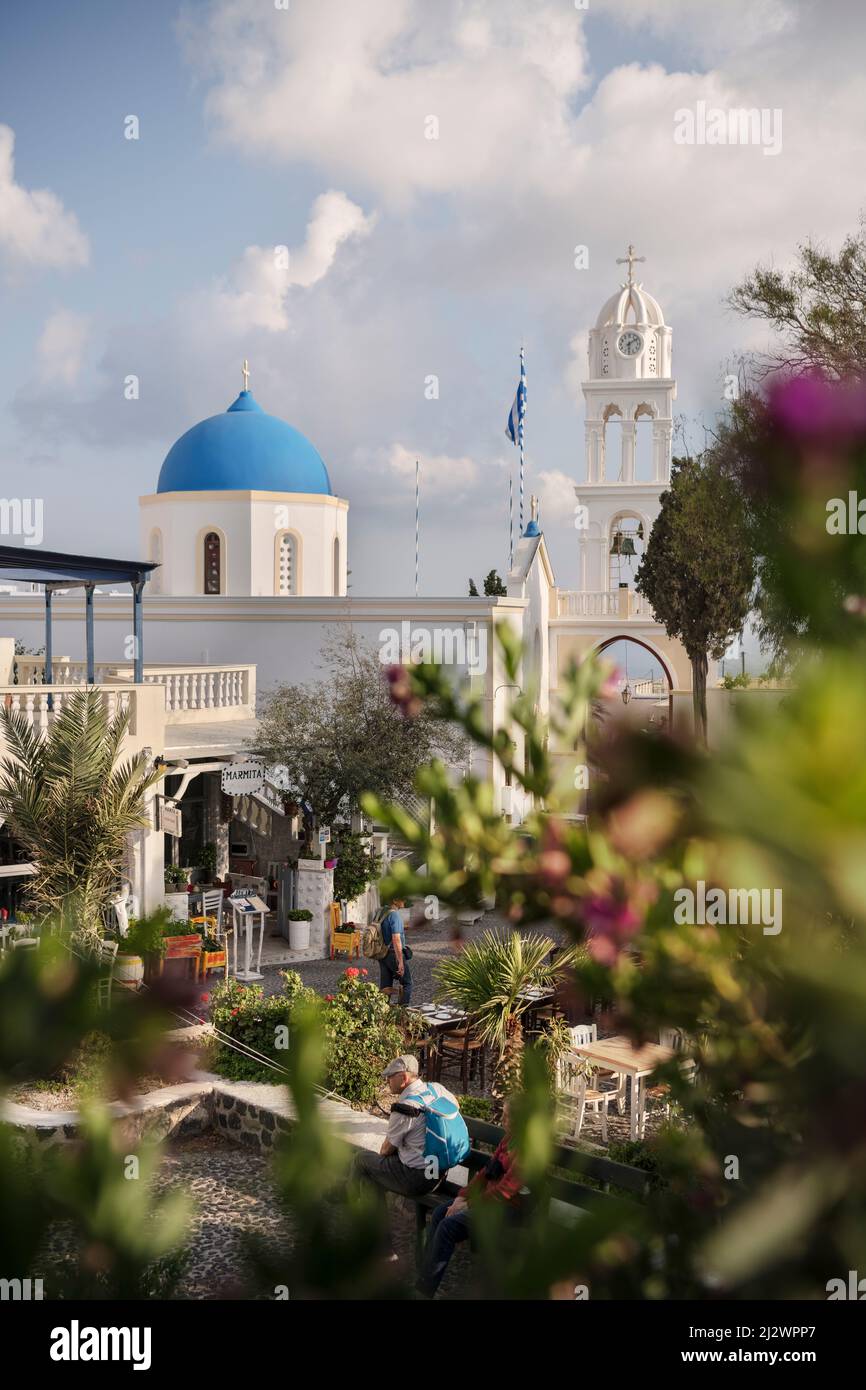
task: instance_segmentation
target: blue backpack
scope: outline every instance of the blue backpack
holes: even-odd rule
[[[416,1092],[407,1098],[407,1105],[417,1105],[427,1112],[427,1120],[424,1155],[426,1160],[435,1160],[439,1176],[444,1177],[448,1170],[465,1159],[470,1149],[470,1140],[466,1124],[460,1112],[457,1101],[449,1091],[438,1083],[428,1083],[423,1092]]]

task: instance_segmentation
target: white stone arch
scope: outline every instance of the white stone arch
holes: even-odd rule
[[[620,507],[609,519],[604,530],[604,548],[606,563],[607,589],[612,592],[616,590],[620,582],[627,582],[631,584],[644,551],[649,532],[648,518],[636,507],[627,505]],[[632,532],[636,557],[632,563],[611,553],[612,540],[620,528],[627,535]],[[638,526],[643,527],[643,538],[637,535]],[[622,523],[635,523],[624,527]]]
[[[159,527],[153,527],[150,532],[148,542],[148,560],[159,567],[151,572],[149,583],[151,593],[155,595],[163,594],[163,573],[162,568],[164,561],[164,550],[162,532]]]
[[[675,678],[675,671],[668,656],[649,638],[643,635],[639,637],[629,632],[620,631],[608,637],[603,638],[587,652],[587,657],[601,655],[610,647],[620,642],[629,642],[645,649],[660,666],[668,688],[667,728],[669,733],[673,726],[673,692],[676,687]]]
[[[228,566],[227,539],[224,530],[219,526],[211,524],[203,527],[198,532],[195,543],[196,577],[196,592],[202,595],[206,594],[205,575],[205,548],[208,537],[212,535],[217,536],[219,543],[219,595],[225,595],[228,591]]]
[[[290,528],[282,528],[275,533],[274,548],[274,593],[278,596],[299,596],[302,591],[302,571],[303,555],[302,538],[299,532]]]
[[[601,439],[600,443],[601,463],[601,478],[609,481],[620,475],[622,466],[622,446],[626,417],[626,410],[621,402],[611,399],[601,410]],[[620,458],[616,460],[610,458],[610,441],[608,427],[614,418],[618,419],[620,444]],[[609,463],[613,466],[609,469]]]

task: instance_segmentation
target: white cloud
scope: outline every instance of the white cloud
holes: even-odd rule
[[[529,12],[523,0],[498,0],[495,6],[476,0],[380,0],[374,5],[325,0],[292,6],[291,19],[251,0],[224,0],[211,8],[203,26],[198,15],[186,24],[189,58],[214,79],[206,107],[221,134],[248,150],[326,165],[340,177],[360,181],[400,205],[419,193],[507,186],[516,176],[529,185],[568,175],[562,159],[568,159],[568,101],[586,80],[586,55],[580,14],[553,0],[536,0]],[[434,139],[429,117],[439,123]]]
[[[74,214],[66,210],[58,197],[48,189],[28,190],[15,181],[14,151],[15,135],[9,126],[0,124],[0,251],[12,266],[59,267],[86,265],[89,258],[89,243]]]
[[[331,191],[319,196],[314,202],[303,246],[294,252],[281,245],[272,247],[248,246],[227,279],[196,298],[198,311],[231,331],[240,332],[259,327],[273,333],[284,331],[290,327],[289,292],[293,287],[309,288],[322,281],[333,265],[340,246],[349,239],[367,237],[375,223],[375,215],[368,216],[341,191]]]
[[[573,520],[576,502],[575,489],[577,480],[558,470],[548,470],[539,472],[535,490],[536,494],[539,498],[541,521],[542,526],[570,524]]]
[[[88,316],[62,309],[52,314],[46,322],[38,342],[39,372],[41,381],[48,385],[60,383],[68,387],[76,383],[80,374],[89,337],[90,323]]]
[[[456,501],[472,491],[478,482],[478,469],[472,458],[426,453],[421,450],[412,451],[399,443],[393,443],[387,457],[386,466],[397,485],[406,490],[415,486],[416,459],[420,462],[422,492],[424,497]]]

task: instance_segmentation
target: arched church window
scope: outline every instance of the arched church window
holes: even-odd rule
[[[297,593],[297,562],[295,540],[289,532],[283,532],[279,538],[278,559],[278,592],[282,595],[291,595]]]
[[[221,591],[221,543],[220,536],[215,532],[210,532],[205,535],[204,542],[204,594],[209,595],[218,595]]]
[[[339,538],[335,538],[333,548],[333,592],[335,596],[339,596],[340,592],[341,576],[341,567],[340,544]]]
[[[153,564],[161,567],[163,560],[163,554],[162,535],[160,529],[156,528],[150,533],[149,552],[149,560]],[[151,572],[149,581],[151,593],[160,595],[163,591],[162,572],[160,567]]]

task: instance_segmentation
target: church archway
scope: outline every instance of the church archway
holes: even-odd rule
[[[227,559],[225,535],[220,528],[213,526],[203,527],[199,533],[196,544],[197,589],[200,594],[215,596],[227,593]]]
[[[163,546],[162,533],[159,528],[154,528],[150,533],[148,549],[149,553],[148,557],[150,562],[160,567],[152,571],[149,582],[151,593],[156,595],[163,594],[163,576],[162,572],[163,556]]]
[[[301,591],[301,538],[296,532],[286,529],[278,532],[275,538],[275,569],[274,588],[275,594],[282,596],[297,596]]]
[[[614,700],[621,700],[631,724],[660,732],[670,732],[672,728],[674,679],[670,666],[664,657],[656,648],[640,638],[623,633],[606,639],[593,649],[593,654],[604,654],[613,661],[620,673]]]

